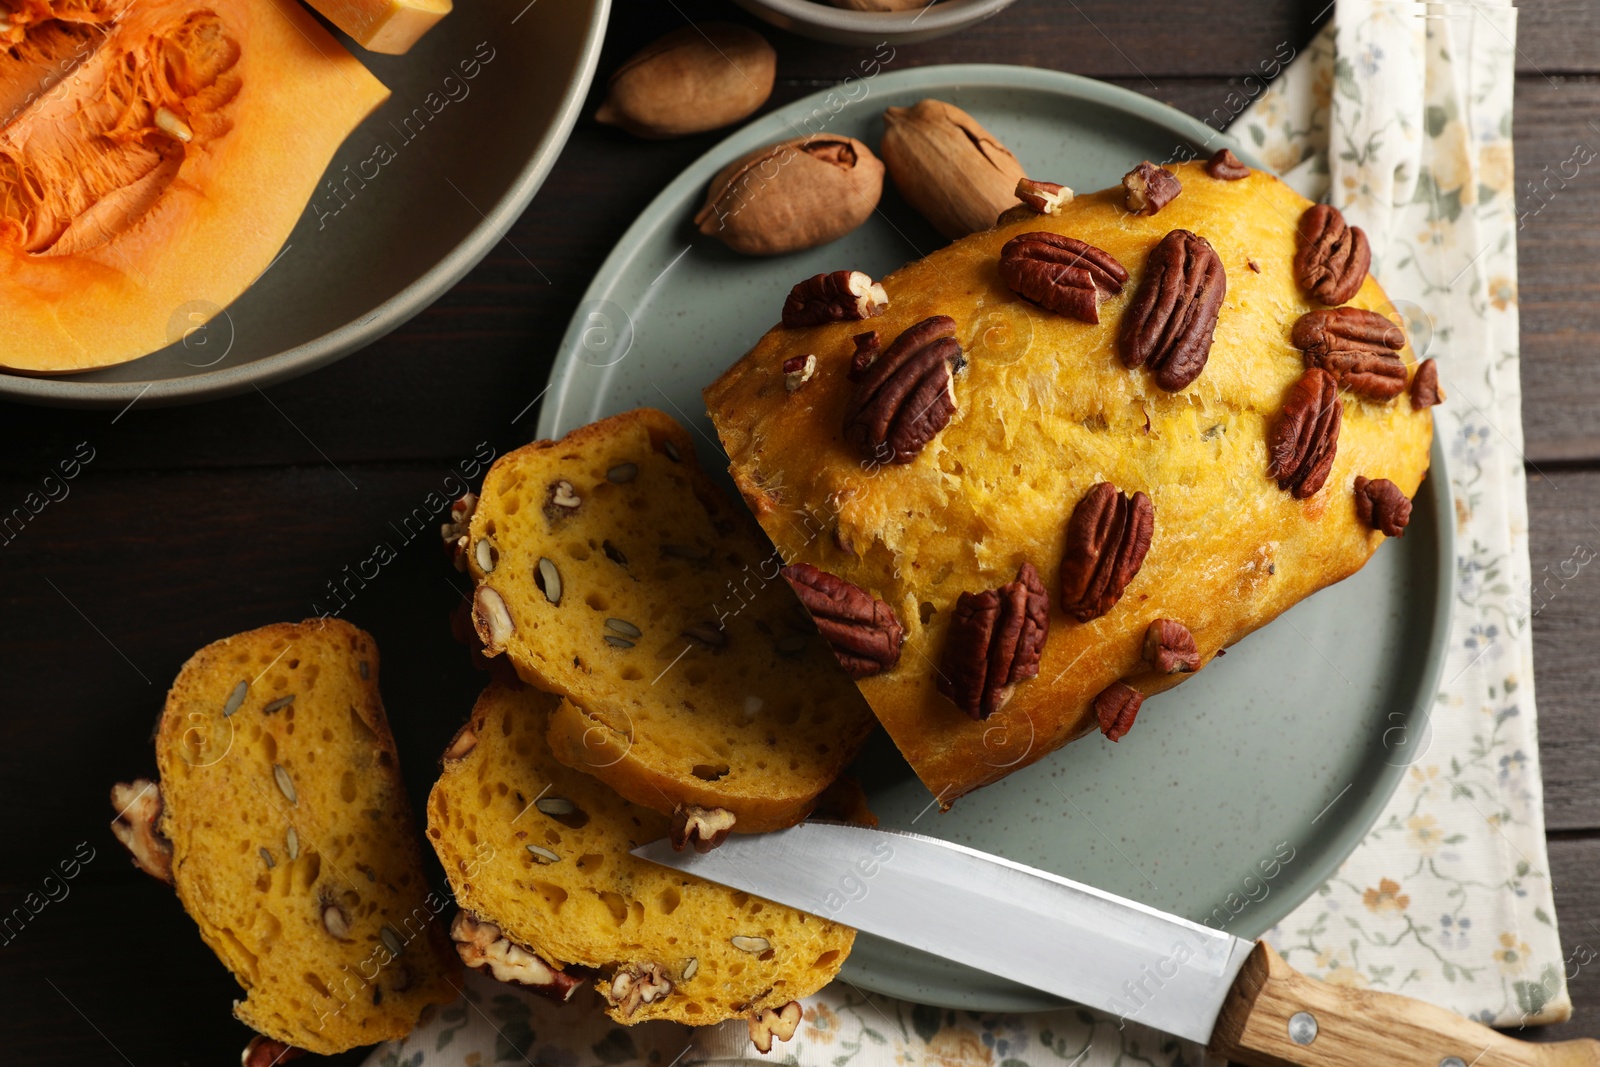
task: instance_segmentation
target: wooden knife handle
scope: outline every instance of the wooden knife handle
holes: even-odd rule
[[[1212,1053],[1255,1067],[1570,1067],[1600,1067],[1600,1042],[1588,1039],[1545,1044],[1520,1041],[1438,1007],[1400,995],[1330,985],[1295,972],[1266,942],[1258,942],[1223,1006],[1210,1048]]]

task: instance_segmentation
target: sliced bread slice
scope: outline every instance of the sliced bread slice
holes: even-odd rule
[[[400,776],[395,746],[378,693],[378,650],[369,634],[336,619],[268,626],[207,645],[186,662],[169,692],[155,738],[160,784],[142,780],[113,789],[118,818],[112,827],[143,869],[172,883],[204,939],[248,993],[233,1009],[239,1020],[270,1039],[325,1055],[406,1035],[429,1006],[455,1000],[461,968],[438,918],[447,900],[427,886],[415,824]]]
[[[465,962],[564,1000],[591,977],[614,1019],[629,1024],[658,1018],[699,1026],[735,1017],[754,1018],[816,991],[836,974],[856,935],[848,928],[638,859],[629,850],[669,834],[668,817],[622,799],[601,782],[554,759],[545,742],[548,721],[564,701],[529,686],[495,683],[486,689],[445,755],[441,776],[429,796],[427,832],[463,911],[451,929]]]
[[[507,655],[522,679],[569,699],[550,716],[549,743],[558,760],[600,778],[632,802],[669,814],[694,807],[732,815],[734,832],[766,831],[797,823],[852,759],[874,724],[873,716],[779,571],[782,563],[755,524],[729,504],[695,463],[692,437],[663,412],[643,408],[585,426],[559,441],[539,441],[501,457],[488,472],[467,531],[466,562],[475,581],[474,622],[487,656]]]

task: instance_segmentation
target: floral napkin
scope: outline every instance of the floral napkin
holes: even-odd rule
[[[1546,857],[1533,694],[1526,500],[1522,462],[1511,122],[1516,12],[1507,4],[1339,0],[1333,22],[1240,114],[1230,131],[1309,197],[1334,203],[1372,239],[1374,264],[1419,353],[1437,359],[1448,402],[1433,411],[1454,484],[1459,571],[1454,629],[1429,736],[1406,747],[1416,755],[1384,814],[1336,875],[1265,936],[1294,967],[1334,983],[1404,993],[1501,1027],[1559,1021],[1570,1014]],[[957,1012],[892,1000],[838,981],[804,1003],[804,1021],[793,1040],[757,1057],[741,1020],[694,1031],[668,1024],[618,1028],[593,1005],[556,1005],[471,975],[461,1000],[405,1040],[381,1047],[369,1062],[378,1067],[453,1067],[525,1062],[543,1067],[727,1067],[748,1060],[806,1067],[1021,1067],[1199,1063],[1201,1048],[1084,1008],[1006,1017]]]

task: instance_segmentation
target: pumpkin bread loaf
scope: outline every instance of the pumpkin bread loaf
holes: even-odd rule
[[[619,1023],[666,1019],[696,1026],[774,1010],[817,990],[835,975],[854,942],[852,929],[633,857],[630,849],[669,834],[669,817],[624,800],[600,781],[554,760],[544,739],[548,721],[563,699],[514,682],[489,686],[444,756],[442,773],[428,800],[428,832],[463,911],[451,928],[463,959],[503,980],[519,982],[564,1000],[590,977]]]
[[[342,621],[331,619],[268,626],[207,645],[185,663],[169,693],[155,738],[160,781],[119,784],[113,791],[114,831],[144,870],[171,883],[208,944],[248,993],[234,1008],[237,1019],[269,1038],[316,1053],[331,1054],[408,1034],[428,1007],[456,999],[460,967],[438,917],[446,902],[427,888],[413,817],[401,782],[394,743],[378,693],[378,650],[368,634]]]
[[[1168,688],[1303,598],[1358,571],[1386,537],[1399,532],[1430,460],[1432,361],[1419,368],[1368,266],[1366,238],[1330,207],[1313,205],[1280,181],[1221,153],[1210,163],[1136,168],[1118,189],[1010,209],[998,228],[967,237],[881,280],[888,306],[863,310],[840,297],[835,314],[790,315],[704,392],[736,482],[822,627],[854,628],[840,648],[869,703],[928,788],[944,805],[1098,727],[1112,740],[1127,732],[1143,698]],[[861,632],[893,629],[908,654],[860,669]],[[789,300],[865,289],[803,281]]]
[[[634,803],[668,814],[714,813],[735,832],[763,832],[799,822],[857,752],[873,725],[872,715],[778,572],[778,560],[758,528],[726,501],[696,464],[691,436],[666,414],[644,408],[585,426],[559,441],[539,441],[499,458],[486,476],[461,549],[476,586],[472,618],[487,657],[507,656],[523,680],[568,698],[550,717],[549,744],[557,759],[600,779]]]

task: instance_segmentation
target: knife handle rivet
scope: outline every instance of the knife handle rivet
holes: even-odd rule
[[[1450,1056],[1440,1060],[1439,1067],[1467,1067],[1467,1064],[1461,1058],[1454,1056]]]
[[[1294,1014],[1288,1021],[1288,1034],[1291,1040],[1298,1045],[1307,1046],[1313,1043],[1318,1033],[1318,1024],[1316,1019],[1311,1013],[1302,1011]],[[1447,1063],[1440,1067],[1455,1067]]]

